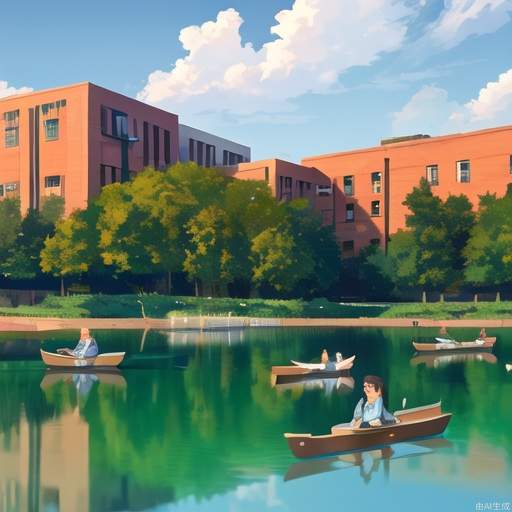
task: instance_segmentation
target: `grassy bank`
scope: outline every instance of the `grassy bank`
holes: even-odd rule
[[[154,318],[163,318],[171,316],[192,316],[209,315],[226,316],[230,313],[234,316],[267,317],[353,318],[364,317],[449,319],[472,318],[485,319],[512,318],[512,301],[480,303],[442,303],[374,304],[340,304],[318,299],[309,302],[298,300],[278,300],[182,297],[151,294],[142,296],[132,295],[78,295],[67,297],[49,296],[40,305],[12,308],[4,307],[0,308],[0,316],[19,316],[77,318],[130,318],[142,316],[141,305],[138,301],[143,302],[146,316]]]

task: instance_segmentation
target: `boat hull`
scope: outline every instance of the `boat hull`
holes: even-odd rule
[[[117,367],[123,360],[126,352],[109,353],[101,354],[95,357],[81,359],[66,355],[51,353],[41,350],[41,356],[45,364],[50,368],[78,368],[82,369],[87,368],[108,368]]]
[[[484,343],[480,344],[475,342],[445,343],[418,343],[413,341],[414,348],[419,352],[455,352],[471,350],[487,350],[492,349],[496,341],[496,337],[486,337]]]
[[[302,458],[307,457],[312,457],[348,451],[360,450],[378,446],[438,435],[444,432],[450,420],[452,415],[448,413],[442,415],[440,403],[429,406],[395,412],[395,416],[400,419],[399,423],[379,427],[367,428],[354,428],[344,425],[332,427],[331,434],[314,436],[310,434],[284,434],[290,449],[296,457]]]

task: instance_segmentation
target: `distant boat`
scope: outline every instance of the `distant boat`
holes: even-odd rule
[[[78,368],[95,368],[116,367],[124,360],[125,352],[108,353],[100,354],[94,357],[82,359],[67,355],[58,354],[47,352],[41,349],[41,356],[46,366],[53,368],[57,367]]]
[[[506,364],[505,366],[507,371],[512,371],[512,364]]]
[[[348,370],[354,365],[355,355],[336,364],[336,370],[325,370],[325,365],[321,364],[313,364],[296,362],[292,360],[293,366],[272,366],[271,371],[271,381],[272,385],[288,382],[295,382],[304,379],[316,379],[337,378],[348,373]]]
[[[496,337],[487,337],[482,339],[478,339],[474,341],[459,342],[454,340],[448,341],[448,340],[437,343],[419,343],[414,341],[412,342],[415,349],[419,352],[449,351],[470,350],[474,350],[476,349],[481,350],[492,349],[496,341]]]
[[[441,413],[441,402],[431,405],[398,411],[393,414],[401,421],[395,424],[385,425],[379,427],[361,428],[350,427],[349,424],[336,425],[331,428],[331,434],[321,435],[286,433],[284,435],[293,454],[298,457],[312,457],[340,452],[357,450],[441,434],[446,428],[451,418],[451,413]]]

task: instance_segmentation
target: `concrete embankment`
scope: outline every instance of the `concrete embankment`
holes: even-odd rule
[[[47,331],[68,329],[73,330],[85,327],[92,329],[128,329],[141,330],[148,329],[171,330],[182,330],[186,329],[199,330],[240,328],[249,327],[414,327],[414,322],[418,322],[418,327],[484,327],[488,328],[497,327],[512,327],[512,319],[464,319],[442,320],[402,318],[267,318],[200,316],[202,317],[173,317],[165,319],[143,318],[77,318],[73,319],[63,318],[17,317],[0,317],[0,332],[12,332]]]

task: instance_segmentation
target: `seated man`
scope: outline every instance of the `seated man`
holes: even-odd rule
[[[381,426],[387,424],[397,423],[397,419],[385,409],[383,402],[384,385],[382,379],[379,377],[369,375],[365,377],[363,387],[366,397],[361,398],[356,406],[353,419],[350,424],[351,427],[365,428]]]
[[[95,339],[91,337],[90,332],[88,328],[81,328],[80,333],[80,338],[78,343],[76,347],[72,350],[67,348],[58,349],[56,353],[68,355],[78,358],[82,359],[87,358],[94,357],[98,355],[98,347]]]

